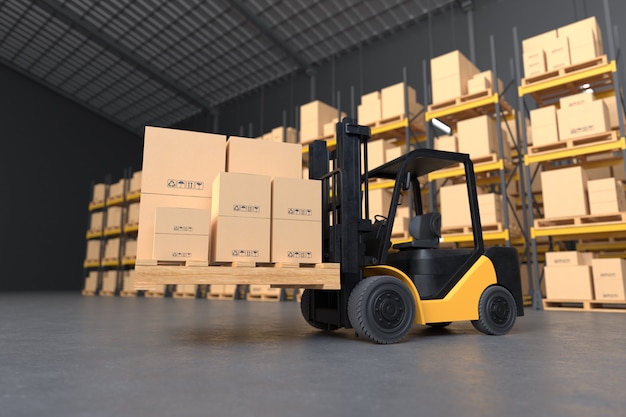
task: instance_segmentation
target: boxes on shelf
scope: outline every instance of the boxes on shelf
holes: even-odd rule
[[[381,120],[382,116],[381,91],[374,91],[361,96],[361,104],[358,105],[357,110],[359,124],[364,125],[371,125]]]
[[[301,178],[302,172],[302,147],[300,144],[271,142],[234,136],[230,136],[226,144],[226,171],[229,172],[260,175],[279,176],[291,178]]]
[[[167,261],[208,261],[209,248],[210,210],[173,207],[157,207],[155,213],[154,239],[152,259]]]
[[[613,178],[603,178],[588,181],[588,194],[590,214],[594,215],[599,214],[622,212],[626,211],[626,195],[624,191],[624,183],[620,180]]]
[[[560,140],[567,140],[604,132],[610,130],[609,125],[608,110],[603,100],[593,100],[593,96],[588,93],[581,93],[573,97],[568,97],[561,99],[560,106],[561,108],[557,110],[557,117]]]
[[[137,225],[139,222],[140,203],[139,202],[135,202],[128,205],[128,210],[127,208],[128,213],[127,216],[126,225]]]
[[[310,142],[313,140],[323,136],[323,128],[324,124],[328,123],[334,118],[338,118],[338,109],[319,100],[316,100],[300,106],[300,143],[305,144]]]
[[[271,248],[270,252],[271,262],[308,263],[320,263],[322,259],[322,212],[322,199],[321,182],[317,180],[284,178],[274,177],[272,181],[272,191],[271,200],[272,204],[271,227]]]
[[[213,198],[211,214],[211,262],[228,262],[239,261],[270,262],[270,238],[271,198],[271,176],[229,172],[223,172],[216,177],[213,183]]]
[[[100,263],[100,252],[102,241],[98,239],[93,239],[87,241],[86,255],[85,260],[86,263]]]
[[[141,191],[142,171],[135,171],[130,179],[128,193],[131,194],[139,193]]]
[[[621,258],[602,258],[602,259],[592,259],[592,269],[595,298],[598,300],[626,300],[626,260]]]
[[[469,154],[472,158],[485,156],[498,153],[498,142],[497,129],[495,119],[487,115],[483,115],[474,118],[462,120],[457,123],[458,147],[459,152]],[[510,147],[504,145],[504,158],[510,158]]]
[[[552,299],[581,300],[589,300],[594,298],[591,268],[593,257],[592,253],[572,251],[563,251],[559,252],[546,252],[546,265],[544,269],[546,286],[546,297]]]
[[[297,143],[297,133],[295,128],[291,127],[278,126],[270,131],[269,140],[272,142],[276,142]]]
[[[474,75],[471,79],[468,80],[468,94],[472,94],[481,92],[487,89],[492,89],[495,93],[494,82],[494,75],[492,70],[487,70]],[[502,81],[498,78],[497,85],[499,94],[503,94],[504,87]]]
[[[559,132],[557,120],[557,107],[552,105],[531,110],[530,113],[530,120],[533,131],[533,146],[537,146],[555,143],[559,141]]]
[[[122,282],[122,286],[121,293],[133,293],[136,291],[134,287],[135,274],[135,270],[133,269],[125,269],[124,271],[123,269]]]
[[[478,201],[480,217],[482,225],[491,225],[503,222],[502,221],[502,212],[503,208],[502,203],[502,196],[495,193],[478,194]],[[509,221],[514,221],[511,217]]]
[[[547,71],[551,71],[566,67],[571,64],[570,59],[569,43],[567,37],[559,37],[545,41],[544,48],[546,59],[546,67]]]
[[[555,169],[541,172],[541,178],[544,212],[545,218],[577,216],[589,214],[588,200],[587,195],[587,179],[586,172],[579,166],[572,167]]]
[[[85,282],[83,290],[86,292],[95,293],[98,289],[98,271],[90,271],[85,279]]]
[[[418,102],[416,90],[407,84],[406,89],[406,98],[405,95],[405,85],[401,82],[381,89],[381,119],[386,120],[400,116],[407,116],[411,119],[422,112],[416,121],[420,125],[424,123],[423,105]],[[408,105],[408,115],[405,115],[405,97]]]
[[[92,212],[90,215],[90,223],[88,232],[91,233],[98,233],[102,232],[103,228],[104,213],[101,211],[95,211],[97,212]]]
[[[545,46],[556,39],[557,39],[557,30],[553,30],[522,40],[524,72],[524,77],[531,77],[545,73],[547,69],[546,61],[547,61]]]
[[[124,252],[123,257],[124,255],[125,260],[131,260],[136,259],[137,249],[137,240],[135,239],[130,238],[125,241],[124,248]]]
[[[444,151],[455,152],[459,152],[458,143],[458,139],[456,134],[452,135],[442,136],[436,137],[435,144],[435,149]]]
[[[431,59],[430,62],[432,93],[432,99],[433,103],[438,103],[447,101],[464,95],[468,93],[468,81],[475,75],[480,72],[476,66],[461,52],[456,50]]]
[[[92,194],[92,198],[91,203],[97,204],[98,203],[104,203],[106,195],[106,184],[102,183],[97,183],[93,185]]]
[[[558,28],[557,31],[559,38],[567,38],[569,42],[570,58],[571,64],[575,64],[588,61],[603,54],[603,49],[602,34],[596,18],[593,16]]]
[[[225,169],[226,137],[222,135],[148,126],[145,129],[141,186],[142,196],[146,193],[201,197],[211,197],[211,184],[216,175]]]
[[[105,241],[105,247],[103,259],[104,261],[117,263],[120,259],[120,247],[121,241],[119,237],[110,238]]]
[[[106,217],[106,229],[110,229],[121,228],[122,224],[122,220],[123,212],[125,209],[121,206],[112,206],[108,207]]]
[[[101,294],[104,293],[113,294],[117,289],[117,270],[107,270],[103,272],[102,277],[102,281]]]
[[[615,96],[610,96],[602,99],[607,109],[608,124],[610,128],[614,130],[619,129],[619,123],[617,103]],[[623,112],[623,119],[626,120],[626,117]]]

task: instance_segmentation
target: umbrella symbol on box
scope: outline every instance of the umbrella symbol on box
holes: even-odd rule
[[[183,188],[185,185],[185,181],[181,180],[177,181],[177,184],[179,188]]]
[[[203,184],[205,184],[201,181],[197,181],[196,184],[197,189],[203,189]]]

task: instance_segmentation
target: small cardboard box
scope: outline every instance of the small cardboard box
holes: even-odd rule
[[[272,219],[279,219],[305,221],[321,221],[322,217],[322,192],[321,181],[317,180],[303,179],[297,179],[276,177],[272,179],[271,210]]]
[[[102,286],[101,290],[108,293],[112,293],[116,291],[117,287],[117,270],[109,270],[103,271],[102,280]]]
[[[215,179],[213,183],[213,194],[211,214],[212,218],[219,216],[228,216],[254,218],[265,218],[269,219],[271,216],[271,177],[263,175],[259,175],[230,172],[222,172]]]
[[[423,110],[423,106],[418,102],[416,90],[412,87],[408,85],[406,87],[407,94],[405,98],[405,86],[404,83],[398,83],[381,89],[381,118],[384,120],[400,116],[405,116],[405,99],[406,99],[408,106],[408,117],[413,118]],[[422,113],[418,122],[423,122],[424,114]]]
[[[302,160],[302,145],[292,143],[264,141],[234,136],[230,136],[226,144],[226,172],[288,177],[291,178],[301,178]]]
[[[534,109],[530,111],[530,119],[533,132],[533,145],[536,146],[555,143],[559,141],[559,134],[557,118],[557,110],[555,106],[547,106],[540,108]]]
[[[208,261],[209,249],[209,235],[191,234],[181,234],[157,233],[154,235],[153,252],[152,259],[164,261]]]
[[[210,262],[233,262],[237,261],[256,262],[270,262],[270,246],[271,220],[268,218],[258,218],[223,216],[213,217],[211,224],[211,240],[210,251],[211,255]]]
[[[211,184],[215,176],[224,169],[226,137],[222,135],[146,126],[144,138],[143,160],[141,180],[141,193],[178,195],[182,196],[211,197]]]
[[[137,259],[144,260],[152,259],[154,245],[155,223],[156,209],[159,207],[173,207],[190,208],[206,210],[211,210],[212,198],[168,195],[142,193],[139,211],[139,222],[137,240]]]
[[[557,251],[553,252],[545,252],[546,266],[572,266],[591,265],[592,260],[594,256],[592,252],[564,251]]]
[[[457,184],[455,185],[448,185],[441,187],[439,192],[441,205],[440,211],[442,220],[442,228],[451,228],[467,226],[471,226],[471,221],[467,184]]]
[[[464,95],[468,93],[467,86],[469,80],[476,74],[480,72],[468,58],[459,51],[455,50],[446,54],[441,55],[430,60],[432,92],[432,97],[433,103],[437,103],[442,102]]]
[[[498,152],[497,131],[496,123],[494,119],[487,115],[483,115],[474,118],[462,120],[457,123],[458,145],[458,152],[470,154],[471,157],[482,157]]]
[[[204,209],[197,209],[174,207],[157,207],[155,215],[155,234],[162,234],[197,235],[204,235],[208,236],[210,232],[210,218],[211,220],[210,210]]]
[[[320,263],[322,259],[322,225],[320,221],[287,220],[278,218],[272,220],[271,243],[271,262],[306,263]]]
[[[300,106],[300,143],[308,143],[315,139],[323,136],[323,125],[330,122],[333,118],[337,118],[339,116],[338,109],[319,100],[316,100]]]
[[[546,265],[544,269],[546,286],[546,295],[548,299],[573,300],[592,300],[594,297],[594,293],[591,270],[591,267],[587,265],[577,266],[550,266]]]
[[[435,143],[435,149],[440,150],[452,152],[458,152],[458,140],[456,135],[451,135],[447,136],[440,136],[436,138]]]
[[[579,216],[589,214],[587,191],[587,181],[586,172],[579,166],[575,167],[562,168],[541,172],[541,179],[543,194],[543,198],[544,214],[545,218]]]
[[[614,178],[603,178],[588,181],[588,192],[590,215],[622,212],[626,211],[626,195],[624,191],[624,186],[623,182]]]
[[[601,259],[593,259],[592,264],[592,268],[594,288],[595,298],[598,300],[626,300],[626,260],[619,258],[605,258]]]
[[[609,131],[608,112],[606,106],[602,100],[594,101],[567,108],[562,108],[557,111],[557,116],[560,140],[566,140],[573,139],[599,133],[603,133]]]
[[[568,37],[559,37],[548,41],[544,44],[544,48],[546,55],[546,66],[548,71],[556,70],[571,65]]]

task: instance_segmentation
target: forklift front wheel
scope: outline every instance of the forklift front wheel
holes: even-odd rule
[[[374,276],[362,280],[353,289],[348,300],[348,317],[358,336],[365,337],[378,344],[389,344],[398,342],[408,333],[414,320],[416,307],[414,298],[407,285],[398,279],[390,276]]]
[[[507,289],[499,285],[492,285],[484,290],[479,300],[478,311],[479,309],[479,320],[472,320],[472,325],[479,331],[488,335],[503,335],[509,332],[516,320],[517,314],[517,309],[515,299]]]

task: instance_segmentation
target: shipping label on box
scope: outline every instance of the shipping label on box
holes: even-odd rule
[[[226,137],[222,135],[165,128],[146,126],[144,140],[143,160],[141,180],[141,189],[143,193],[164,194],[203,197],[211,197],[211,184],[215,176],[225,168]]]
[[[209,235],[210,229],[210,218],[211,220],[210,210],[204,209],[197,209],[173,207],[157,207],[155,217],[155,233],[160,234],[186,234]]]
[[[318,221],[308,221],[277,219],[272,219],[271,246],[271,262],[306,263],[320,263],[322,259],[322,224]]]
[[[544,269],[546,288],[546,296],[550,299],[577,300],[592,300],[594,296],[591,267],[587,265],[577,266],[552,266],[546,265]]]
[[[598,100],[571,107],[557,110],[557,116],[560,140],[566,140],[607,132],[609,129],[607,108],[602,100]]]
[[[605,258],[603,259],[594,259],[592,262],[592,269],[595,298],[599,300],[626,300],[626,260],[619,258]]]
[[[229,172],[222,172],[215,179],[213,183],[213,197],[211,214],[212,218],[223,215],[241,217],[271,218],[271,177],[263,175],[246,174]]]
[[[237,261],[260,262],[270,262],[271,222],[269,218],[254,218],[223,216],[219,216],[212,219],[211,228],[211,252],[210,262],[233,262]]]
[[[272,219],[283,219],[305,221],[321,221],[322,215],[322,192],[321,181],[308,179],[296,179],[275,177],[272,181],[271,212]]]
[[[167,261],[204,261],[208,262],[209,252],[209,235],[175,234],[164,234],[158,233],[154,235],[153,252],[152,259]]]
[[[595,99],[593,94],[586,92],[563,97],[559,100],[560,109],[570,108],[582,105],[586,105],[593,102]]]

